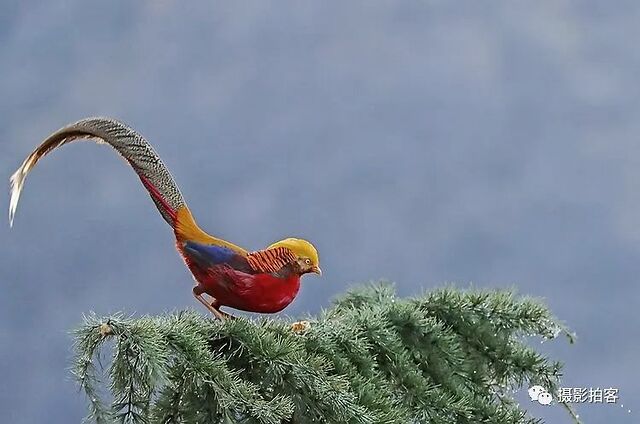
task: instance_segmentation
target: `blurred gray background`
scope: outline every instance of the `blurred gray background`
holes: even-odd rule
[[[31,149],[53,130],[85,116],[106,115],[123,119],[150,140],[172,172],[201,225],[210,232],[254,249],[291,234],[313,240],[320,250],[324,277],[306,277],[300,295],[285,313],[294,316],[317,312],[355,283],[385,278],[396,281],[399,293],[409,297],[452,281],[461,287],[517,287],[521,293],[542,297],[579,335],[577,346],[558,340],[538,347],[566,363],[564,387],[619,387],[618,405],[577,406],[586,423],[640,421],[638,304],[640,299],[640,48],[640,6],[637,2],[555,1],[521,2],[169,2],[24,2],[4,0],[0,17],[0,165],[5,182]],[[132,171],[107,147],[82,142],[64,148],[45,159],[29,177],[13,230],[0,224],[0,409],[3,423],[76,423],[85,415],[85,401],[70,377],[71,331],[87,312],[141,314],[200,307],[191,296],[191,278],[173,247],[172,235]],[[570,422],[561,407],[527,403],[531,413],[554,423]],[[2,197],[0,208],[7,210],[8,196]]]

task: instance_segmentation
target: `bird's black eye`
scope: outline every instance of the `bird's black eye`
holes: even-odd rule
[[[305,258],[305,262],[307,265],[311,265],[311,261],[308,257],[306,260]]]

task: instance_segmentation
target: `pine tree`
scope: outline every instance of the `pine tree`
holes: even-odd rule
[[[514,401],[513,392],[527,384],[539,384],[553,392],[558,388],[561,366],[528,346],[531,336],[552,339],[563,333],[573,342],[573,337],[539,300],[516,296],[509,290],[484,291],[443,288],[409,300],[397,298],[391,285],[378,284],[355,289],[334,302],[332,307],[293,331],[291,323],[281,319],[241,317],[221,322],[195,312],[178,312],[162,316],[134,318],[88,316],[76,333],[74,374],[89,400],[89,419],[98,423],[327,423],[425,423],[442,424],[463,423],[540,423]],[[112,348],[112,354],[103,359],[106,344]],[[99,381],[108,377],[108,394]]]

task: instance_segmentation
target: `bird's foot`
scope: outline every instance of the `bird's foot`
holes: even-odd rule
[[[223,318],[220,319],[227,320],[231,320],[236,318],[236,317],[232,315],[222,311],[218,308],[213,305],[215,304],[211,304],[212,308],[213,308],[219,312]]]
[[[193,294],[196,299],[201,303],[217,318],[222,321],[228,319],[232,316],[219,310],[217,302],[215,299],[210,303],[203,297],[203,292],[201,286],[197,286],[193,288]]]

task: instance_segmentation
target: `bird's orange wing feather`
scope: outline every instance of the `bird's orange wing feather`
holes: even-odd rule
[[[297,259],[296,255],[289,249],[285,247],[277,247],[257,251],[249,253],[246,258],[249,264],[255,271],[267,273],[271,273],[276,272]]]

